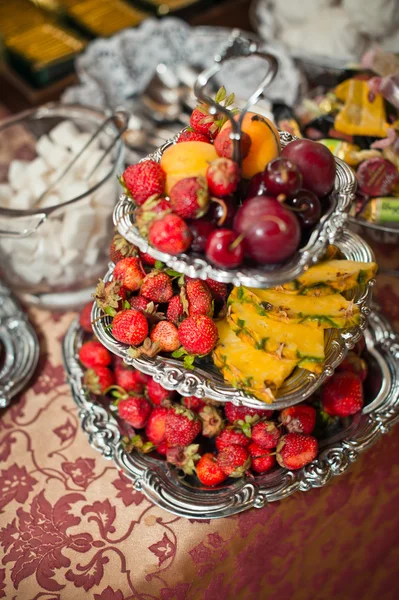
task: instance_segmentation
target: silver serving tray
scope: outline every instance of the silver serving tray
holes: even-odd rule
[[[39,344],[35,331],[17,302],[7,287],[0,282],[0,409],[9,405],[13,397],[23,389],[33,374],[37,365],[40,351]]]
[[[391,227],[372,223],[360,218],[349,216],[348,221],[351,228],[360,235],[363,235],[374,242],[398,246],[399,242],[399,228]]]
[[[96,336],[110,352],[124,359],[125,363],[151,376],[164,387],[169,390],[176,390],[183,396],[207,397],[219,402],[231,401],[235,404],[256,408],[267,406],[274,409],[281,409],[303,401],[316,390],[343,360],[348,350],[352,348],[366,327],[372,288],[374,281],[370,281],[368,285],[357,290],[354,297],[356,304],[360,307],[361,317],[360,325],[345,332],[330,329],[327,334],[325,368],[321,374],[315,374],[303,369],[295,369],[293,373],[284,383],[279,390],[275,401],[271,404],[267,404],[233,387],[224,380],[220,372],[213,367],[196,368],[192,370],[185,368],[181,360],[162,356],[131,358],[127,353],[129,346],[118,341],[113,337],[109,327],[111,321],[94,303],[92,313],[93,329]],[[346,232],[336,245],[349,260],[368,262],[374,261],[373,253],[366,243],[354,233]],[[108,271],[104,278],[105,282],[112,280],[114,266],[112,262]]]
[[[106,458],[112,460],[118,469],[131,479],[136,490],[142,491],[151,502],[172,513],[186,518],[205,519],[226,517],[253,508],[262,508],[270,502],[282,500],[297,491],[306,491],[326,485],[333,476],[343,474],[365,449],[369,448],[382,434],[387,433],[393,425],[399,421],[399,340],[388,321],[378,311],[374,305],[366,335],[367,348],[381,371],[382,384],[373,401],[363,409],[363,414],[357,415],[343,431],[320,443],[320,453],[317,459],[299,471],[289,471],[278,467],[266,475],[232,481],[216,489],[207,489],[192,482],[185,481],[174,468],[167,465],[165,461],[137,453],[127,454],[123,448],[117,422],[112,415],[101,406],[92,401],[89,394],[83,385],[83,372],[77,358],[78,350],[84,338],[77,319],[72,323],[63,342],[63,357],[73,397],[78,407],[82,428],[89,437],[89,443]]]
[[[174,256],[160,251],[152,247],[136,228],[132,219],[136,205],[123,193],[114,210],[114,223],[121,235],[140,249],[179,273],[183,273],[188,276],[203,279],[209,278],[226,283],[231,283],[236,286],[243,285],[251,287],[265,288],[274,286],[284,283],[297,277],[309,266],[315,263],[320,259],[328,244],[336,243],[342,235],[347,224],[348,212],[351,206],[356,188],[356,180],[353,170],[340,159],[335,158],[337,169],[335,185],[334,189],[330,196],[330,208],[314,229],[307,245],[302,248],[287,262],[269,269],[265,267],[242,267],[228,270],[216,267],[209,263],[203,255],[193,253]],[[142,160],[153,160],[160,162],[163,152],[177,141],[177,135],[154,153]],[[296,138],[286,132],[280,132],[281,146],[285,146]]]

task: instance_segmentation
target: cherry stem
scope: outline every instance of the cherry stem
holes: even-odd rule
[[[222,226],[225,221],[227,217],[228,213],[227,207],[225,201],[219,198],[211,197],[211,201],[216,203],[220,205],[222,207],[223,213],[217,223],[217,226]]]
[[[308,207],[306,206],[302,207],[304,208],[298,207],[296,207],[285,204],[284,206],[289,210],[296,213],[303,213],[307,211]]]
[[[260,219],[263,221],[270,221],[275,223],[279,226],[282,231],[286,231],[287,229],[287,227],[283,220],[273,215],[266,215]]]
[[[233,251],[244,239],[245,238],[245,234],[243,233],[237,236],[237,237],[231,245],[230,243],[229,250]]]

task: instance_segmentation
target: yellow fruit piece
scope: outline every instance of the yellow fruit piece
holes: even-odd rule
[[[195,141],[189,141],[171,146],[163,153],[160,164],[166,175],[166,180],[165,189],[167,196],[175,184],[180,180],[191,177],[205,176],[210,162],[217,159],[218,157],[213,145],[205,142]]]
[[[219,337],[218,343],[212,354],[215,365],[219,368],[225,379],[233,386],[253,395],[266,403],[270,403],[274,400],[274,396],[278,389],[296,366],[298,361],[278,358],[248,345],[241,341],[230,328],[226,320],[216,321]]]

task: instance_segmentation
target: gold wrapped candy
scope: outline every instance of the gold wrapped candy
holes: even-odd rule
[[[358,79],[349,79],[339,84],[335,89],[335,93],[338,99],[344,102],[344,105],[335,118],[334,126],[337,131],[347,134],[354,135],[380,137],[385,137],[388,127],[384,102],[383,97],[379,94],[371,94],[366,81]]]

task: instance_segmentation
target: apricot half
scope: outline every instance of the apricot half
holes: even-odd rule
[[[165,191],[168,195],[175,184],[182,179],[192,177],[205,176],[210,162],[219,158],[213,145],[205,142],[195,141],[190,141],[171,146],[163,153],[160,164],[166,175]]]

